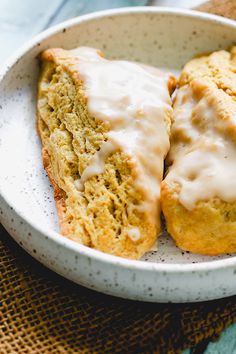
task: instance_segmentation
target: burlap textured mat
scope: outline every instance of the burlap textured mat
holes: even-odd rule
[[[73,284],[65,280],[46,269],[34,260],[16,245],[2,228],[0,228],[0,354],[57,354],[64,353],[69,354],[94,353],[145,353],[176,354],[185,348],[194,347],[192,353],[198,354],[202,353],[208,342],[217,338],[224,328],[236,320],[236,297],[206,303],[188,304],[151,304],[128,301],[117,299],[94,292]],[[230,10],[230,18],[236,18],[235,0],[231,1],[213,1],[214,8],[209,4],[211,12],[221,13],[216,9],[216,4],[227,3],[227,10],[232,5],[235,11]]]
[[[208,1],[200,6],[195,9],[202,11],[207,12],[208,12],[221,16],[227,17],[231,19],[236,20],[236,0],[210,0],[212,1]]]
[[[148,353],[179,353],[181,349],[194,346],[200,342],[196,354],[210,340],[215,339],[221,333],[222,329],[236,320],[236,297],[206,303],[192,304],[153,304],[141,303],[117,299],[90,291],[65,280],[46,269],[34,260],[22,250],[1,230],[0,253],[1,304],[0,315],[0,354],[31,353],[35,354],[80,353]]]

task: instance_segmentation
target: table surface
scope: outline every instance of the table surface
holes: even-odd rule
[[[0,0],[0,43],[2,43],[0,54],[0,63],[4,62],[14,51],[30,38],[41,31],[55,24],[70,18],[83,14],[98,10],[120,7],[129,6],[156,5],[163,6],[174,6],[178,3],[178,7],[189,8],[199,5],[203,0],[139,0],[98,0],[49,0],[42,0],[38,1],[26,0]],[[203,354],[236,354],[236,323],[222,333],[219,341],[215,343],[210,343]],[[182,354],[190,354],[191,350],[187,349]]]

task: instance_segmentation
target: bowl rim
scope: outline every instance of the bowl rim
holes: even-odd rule
[[[158,263],[127,259],[105,253],[88,247],[69,239],[55,231],[34,223],[30,219],[29,215],[22,215],[21,211],[16,207],[11,202],[0,186],[0,197],[4,200],[8,207],[12,209],[25,222],[35,231],[46,237],[56,244],[66,248],[71,251],[105,264],[110,265],[117,266],[128,269],[135,269],[140,271],[160,273],[190,273],[212,271],[236,266],[236,256],[219,260],[206,261],[199,263]],[[42,41],[55,34],[79,24],[93,20],[110,17],[114,17],[123,15],[138,14],[154,14],[173,15],[183,17],[198,18],[207,22],[212,22],[228,26],[236,30],[236,21],[231,20],[226,18],[214,15],[191,10],[186,10],[166,7],[139,6],[135,7],[127,7],[100,11],[76,17],[60,23],[40,33],[29,40],[17,50],[10,57],[2,66],[0,70],[0,81],[3,81],[5,76],[20,59]]]

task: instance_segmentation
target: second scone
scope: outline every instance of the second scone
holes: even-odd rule
[[[62,233],[71,239],[102,251],[124,257],[138,259],[153,246],[160,229],[160,202],[159,189],[163,174],[164,159],[169,149],[169,131],[172,112],[170,96],[168,89],[172,84],[167,75],[162,74],[156,69],[124,61],[112,61],[104,58],[101,52],[91,48],[79,48],[75,50],[49,49],[42,53],[41,58],[42,68],[39,82],[37,124],[43,147],[42,152],[44,165],[52,182]]]
[[[169,166],[165,179],[161,185],[161,201],[164,214],[167,224],[167,229],[180,248],[197,253],[213,255],[236,252],[236,48],[234,47],[230,52],[224,51],[215,52],[210,55],[194,59],[184,66],[180,79],[180,85],[174,104],[174,119],[171,131],[171,147],[167,162]]]

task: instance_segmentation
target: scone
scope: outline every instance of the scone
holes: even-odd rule
[[[53,186],[62,234],[75,241],[107,253],[129,258],[138,259],[152,247],[160,230],[160,183],[163,177],[163,169],[164,159],[169,149],[169,134],[172,111],[169,91],[174,86],[174,80],[156,69],[124,61],[114,61],[105,59],[100,51],[83,47],[75,50],[51,49],[45,51],[40,55],[41,69],[38,90],[37,119],[37,128],[42,141],[42,155],[44,165]]]
[[[230,52],[220,51],[192,60],[184,68],[180,78],[179,87],[174,104],[174,119],[171,131],[171,148],[167,160],[169,167],[165,179],[161,185],[161,203],[169,232],[180,248],[197,253],[209,255],[216,255],[225,253],[236,252],[236,46]]]

